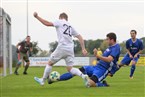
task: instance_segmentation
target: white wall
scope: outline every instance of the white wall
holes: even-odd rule
[[[48,62],[49,57],[32,57],[28,58],[30,59],[30,66],[46,66]],[[80,66],[89,65],[89,57],[75,57],[74,62],[75,63],[74,66]],[[61,60],[54,65],[55,66],[66,66],[65,61],[63,60]]]

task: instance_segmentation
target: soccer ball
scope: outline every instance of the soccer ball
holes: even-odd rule
[[[52,81],[57,81],[60,77],[60,73],[56,71],[52,71],[50,74],[49,79]]]

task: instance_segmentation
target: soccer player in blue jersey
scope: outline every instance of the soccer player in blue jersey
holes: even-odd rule
[[[136,64],[140,56],[140,54],[142,51],[144,47],[143,48],[143,43],[140,39],[136,38],[137,32],[136,30],[131,30],[130,32],[131,38],[126,41],[126,45],[127,53],[126,54],[119,65],[120,67],[124,65],[129,65],[132,60],[132,62],[130,72],[130,77],[132,80],[134,72],[136,68]]]
[[[92,72],[92,77],[91,75],[90,79],[88,78],[86,83],[84,84],[88,87],[94,87],[98,86],[98,83],[102,81],[102,80],[106,78],[109,72],[109,71],[113,65],[117,65],[117,61],[119,60],[120,52],[120,45],[116,43],[116,40],[117,38],[115,33],[110,33],[106,35],[107,39],[106,39],[109,46],[104,52],[102,56],[97,55],[97,49],[94,49],[94,54],[97,58],[101,59],[100,60],[94,68]]]
[[[109,46],[104,52],[102,56],[97,55],[97,49],[94,49],[94,55],[98,58],[100,59],[96,66],[84,66],[81,68],[79,68],[80,71],[88,75],[90,77],[88,77],[86,82],[85,83],[86,86],[89,87],[94,87],[107,86],[107,83],[103,81],[107,76],[110,70],[112,69],[113,65],[117,65],[117,62],[119,58],[120,52],[120,48],[119,44],[116,43],[116,38],[117,38],[115,33],[110,33],[106,35],[107,37],[107,39],[106,39],[109,45]],[[69,73],[64,73],[66,74],[61,75],[59,81],[67,80],[73,77],[73,75]],[[50,79],[49,82],[50,83],[51,83]]]

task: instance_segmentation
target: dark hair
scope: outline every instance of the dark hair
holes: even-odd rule
[[[137,31],[136,30],[132,30],[129,32],[135,32],[133,33],[137,34]]]
[[[116,40],[117,38],[115,33],[111,32],[107,34],[106,37],[109,37],[107,38],[112,39],[116,42]]]
[[[30,37],[29,34],[26,38]]]
[[[59,16],[59,18],[63,18],[67,20],[68,20],[68,15],[67,14],[63,12],[63,14],[62,12]]]

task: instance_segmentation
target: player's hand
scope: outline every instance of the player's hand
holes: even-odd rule
[[[96,47],[93,51],[95,56],[97,55],[97,50]]]
[[[139,57],[138,56],[137,53],[134,57],[135,58]]]
[[[35,13],[33,14],[36,19],[38,15],[37,12],[33,12]]]
[[[82,53],[85,57],[86,56],[88,52],[86,51],[88,50],[84,49],[83,48]]]
[[[131,58],[133,58],[133,56],[131,55],[128,56]]]

